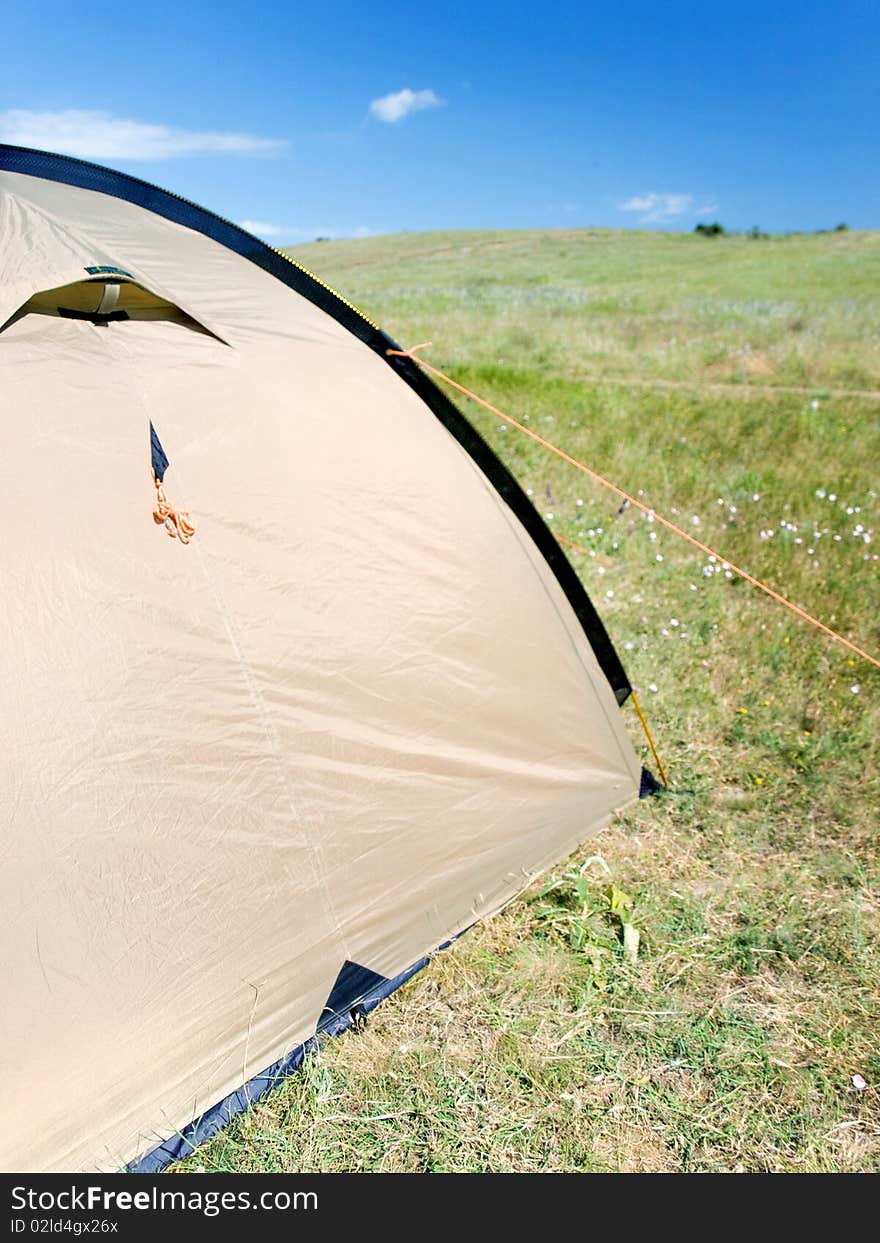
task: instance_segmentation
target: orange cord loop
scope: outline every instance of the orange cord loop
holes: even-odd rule
[[[178,539],[184,545],[188,544],[195,532],[195,528],[187,511],[178,510],[168,502],[163,483],[153,471],[153,479],[156,490],[156,507],[153,512],[154,521],[159,525],[163,525],[169,537]]]
[[[414,354],[414,350],[421,349],[430,343],[426,342],[409,351],[389,349],[387,354],[411,358],[420,366],[548,450],[682,538],[708,556],[715,558],[731,571],[874,666],[880,668],[880,659],[870,654],[757,578],[702,542],[661,514],[510,416]],[[574,543],[557,536],[562,543]]]

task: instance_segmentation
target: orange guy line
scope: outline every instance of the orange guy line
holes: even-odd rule
[[[702,542],[686,531],[586,465],[448,376],[414,353],[428,346],[431,342],[424,342],[408,351],[389,349],[386,354],[409,358],[421,367],[486,409],[589,477],[675,533],[708,556],[714,557],[743,579],[876,667],[880,668],[880,659],[873,656],[757,578]]]

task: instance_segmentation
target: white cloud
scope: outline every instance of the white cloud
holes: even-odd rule
[[[210,153],[250,154],[275,152],[286,145],[283,141],[239,133],[186,130],[159,124],[152,124],[115,116],[105,111],[84,110],[44,111],[9,110],[0,112],[0,141],[93,159],[138,160],[155,160]]]
[[[681,217],[716,212],[717,204],[713,203],[703,204],[698,208],[694,206],[694,197],[689,194],[664,194],[651,192],[640,196],[635,196],[620,204],[619,211],[638,213],[641,223],[665,223]]]
[[[273,241],[283,239],[287,241],[310,241],[320,238],[332,239],[349,238],[360,238],[372,236],[374,231],[363,225],[351,228],[327,227],[306,228],[299,226],[289,226],[267,221],[246,219],[239,222],[241,227],[256,236]]]
[[[382,122],[393,123],[400,121],[410,113],[441,105],[443,101],[431,90],[412,91],[409,87],[373,100],[370,104],[370,113]]]
[[[247,219],[239,222],[241,227],[247,231],[255,235],[268,238],[272,238],[289,235],[293,232],[299,231],[287,229],[283,226],[260,220],[253,220]]]

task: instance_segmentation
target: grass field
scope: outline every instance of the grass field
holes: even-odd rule
[[[444,954],[374,1014],[366,1031],[331,1042],[306,1068],[181,1167],[231,1171],[430,1170],[868,1171],[880,1169],[880,919],[878,915],[880,674],[676,539],[475,406],[466,411],[532,495],[551,527],[590,551],[570,554],[621,652],[656,734],[675,792],[639,804],[534,888]],[[880,647],[880,235],[850,233],[765,240],[576,231],[413,235],[304,246],[295,255],[405,344],[433,340],[429,360],[683,525],[876,654]],[[621,914],[641,932],[638,958],[623,953]],[[633,740],[641,747],[639,723],[627,707]]]

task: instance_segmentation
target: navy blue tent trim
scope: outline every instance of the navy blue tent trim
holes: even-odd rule
[[[650,770],[643,766],[641,770],[639,796],[641,800],[663,791],[667,788],[657,779]]]
[[[522,489],[475,428],[426,373],[410,359],[387,355],[387,350],[398,348],[392,339],[336,293],[303,268],[236,225],[187,200],[134,177],[78,159],[0,143],[0,169],[72,185],[120,198],[207,236],[256,264],[319,307],[380,355],[421,398],[479,466],[536,543],[574,611],[621,706],[632,691],[626,672],[601,620],[562,548]]]
[[[307,1055],[317,1050],[319,1043],[317,1036],[305,1042],[215,1105],[181,1131],[153,1149],[146,1156],[126,1167],[129,1173],[155,1174],[175,1162],[186,1158],[262,1097],[299,1069]],[[387,997],[428,964],[430,959],[425,957],[394,978],[389,979],[351,962],[344,964],[327,1004],[336,997],[339,1003],[338,1010],[330,1019],[319,1021],[317,1034],[321,1036],[336,1036],[353,1026],[357,1019],[371,1012]],[[356,994],[351,991],[358,983],[373,981],[366,992]]]
[[[169,466],[169,461],[151,421],[150,423],[150,434],[151,460],[152,468],[159,482],[163,481],[165,473]]]
[[[355,1019],[363,1014],[362,1003],[364,998],[382,990],[388,982],[387,978],[357,963],[346,960],[334,984],[317,1025],[318,1034],[336,1035],[350,1026]]]

